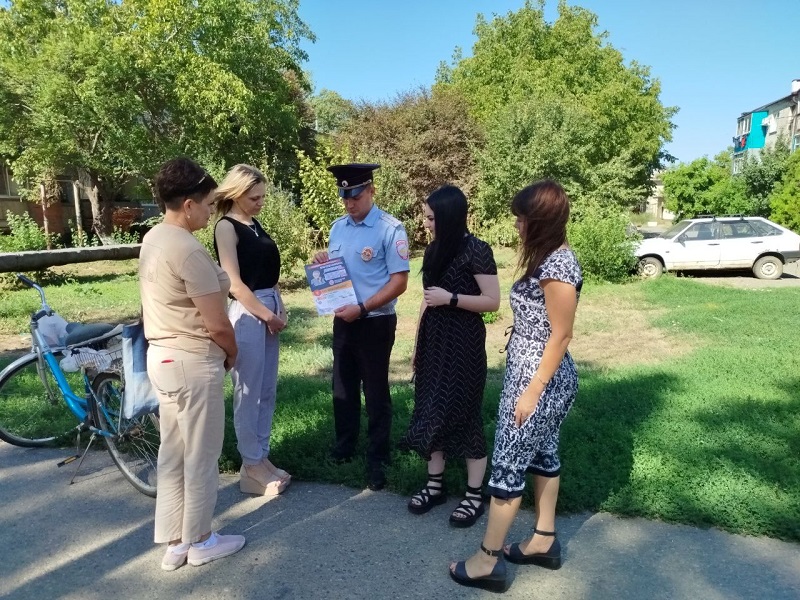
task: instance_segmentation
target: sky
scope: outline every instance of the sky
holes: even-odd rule
[[[791,80],[800,78],[800,0],[584,0],[568,2],[588,9],[598,16],[598,31],[608,31],[608,42],[621,51],[627,64],[633,60],[650,67],[652,76],[662,81],[661,103],[680,108],[673,120],[676,128],[666,150],[684,163],[705,155],[712,157],[730,145],[739,115],[790,94]],[[455,48],[461,47],[465,56],[470,56],[475,39],[473,31],[477,14],[504,15],[525,6],[523,0],[300,0],[299,15],[316,35],[316,42],[302,45],[310,58],[304,67],[309,71],[316,92],[328,88],[352,100],[392,100],[397,93],[432,84],[440,61],[449,62]],[[547,0],[545,18],[552,23],[557,17],[557,0]]]

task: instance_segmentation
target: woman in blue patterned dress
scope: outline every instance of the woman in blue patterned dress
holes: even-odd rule
[[[554,181],[544,180],[524,188],[513,198],[512,207],[521,240],[520,267],[525,273],[512,287],[510,297],[514,323],[507,349],[507,365],[499,409],[489,488],[491,499],[488,523],[480,551],[466,561],[450,564],[450,574],[459,584],[492,589],[504,589],[506,584],[505,559],[520,564],[534,564],[553,569],[561,567],[560,545],[555,536],[555,511],[559,485],[560,466],[558,444],[560,427],[574,400],[578,387],[577,371],[567,348],[571,339],[574,320],[582,283],[581,269],[566,240],[566,227],[569,216],[569,201],[562,187]],[[533,473],[536,520],[532,536],[524,541],[504,546],[505,539],[520,506],[526,472]]]

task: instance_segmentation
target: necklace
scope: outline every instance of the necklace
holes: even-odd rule
[[[256,237],[259,237],[257,226],[255,222],[251,223],[253,224],[247,224],[247,227],[253,232]]]

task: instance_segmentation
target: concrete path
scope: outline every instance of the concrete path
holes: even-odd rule
[[[447,560],[465,558],[478,547],[486,517],[470,530],[457,530],[448,526],[447,517],[456,500],[421,517],[408,514],[405,498],[390,493],[361,491],[340,486],[295,482],[283,496],[272,500],[241,496],[235,476],[222,476],[216,523],[223,533],[244,533],[249,543],[238,555],[198,568],[187,566],[168,574],[159,569],[163,548],[151,544],[154,501],[136,492],[120,475],[104,451],[91,452],[75,485],[69,486],[70,466],[58,470],[55,464],[69,452],[61,450],[16,448],[0,442],[0,597],[18,599],[60,598],[91,599],[237,599],[480,598],[496,596],[492,593],[457,586],[447,577]],[[800,599],[800,545],[636,519],[619,519],[607,514],[585,514],[559,518],[558,527],[566,561],[562,569],[554,572],[535,567],[510,565],[511,583],[507,598],[587,599]],[[532,518],[526,511],[512,532],[511,539],[523,538]]]

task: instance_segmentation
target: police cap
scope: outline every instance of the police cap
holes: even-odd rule
[[[380,164],[370,163],[351,163],[342,165],[333,165],[327,168],[335,176],[337,183],[339,196],[344,199],[352,198],[357,196],[373,181],[373,170],[380,168]]]

